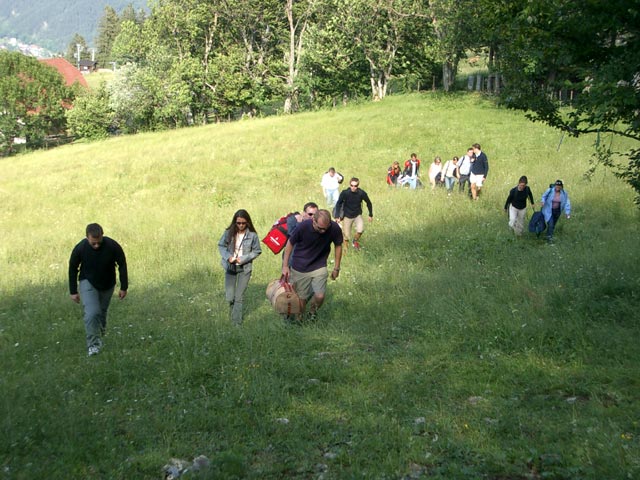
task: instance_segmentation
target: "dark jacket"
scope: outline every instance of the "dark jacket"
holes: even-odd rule
[[[489,166],[487,156],[481,151],[480,153],[472,163],[470,172],[475,175],[481,175],[486,178],[488,176]]]
[[[369,217],[373,217],[372,204],[366,192],[359,188],[355,191],[353,191],[349,188],[342,191],[335,206],[334,212],[339,214],[333,216],[341,218],[347,217],[348,218],[355,218],[363,213],[362,206],[363,200],[366,204],[369,212]]]
[[[117,264],[120,281],[120,290],[128,291],[128,277],[126,259],[122,247],[113,239],[103,236],[103,242],[97,250],[93,249],[87,238],[79,242],[72,251],[69,262],[69,285],[70,295],[78,294],[78,280],[88,280],[96,290],[108,290],[116,285],[116,276],[115,269]]]
[[[521,210],[526,208],[526,203],[528,197],[531,204],[534,205],[533,195],[529,187],[530,186],[525,186],[524,190],[520,191],[516,186],[510,190],[509,194],[506,200],[504,208],[508,209],[509,205],[513,205],[517,209]]]

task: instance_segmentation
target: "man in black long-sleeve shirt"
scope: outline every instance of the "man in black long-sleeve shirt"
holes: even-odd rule
[[[369,222],[372,221],[373,215],[372,204],[366,192],[359,188],[359,179],[355,177],[351,178],[349,188],[342,191],[334,208],[334,217],[339,218],[342,222],[344,241],[343,245],[345,249],[349,243],[352,225],[355,225],[356,229],[352,244],[355,250],[360,250],[359,240],[364,230],[364,222],[362,216],[362,201],[367,205],[369,216]]]
[[[88,353],[91,356],[99,353],[103,343],[101,337],[105,333],[107,322],[107,312],[116,284],[116,265],[118,269],[120,282],[119,298],[123,299],[127,296],[128,284],[128,277],[126,259],[123,249],[115,240],[104,236],[102,227],[97,222],[86,226],[86,237],[75,246],[71,254],[69,262],[69,288],[71,300],[78,304],[82,298],[84,310],[84,320]]]

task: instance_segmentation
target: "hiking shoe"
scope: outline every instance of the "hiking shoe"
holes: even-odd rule
[[[92,346],[88,348],[88,356],[92,356],[96,355],[100,353],[100,350],[98,346]]]
[[[354,240],[352,243],[353,248],[357,251],[361,249],[359,242]]]

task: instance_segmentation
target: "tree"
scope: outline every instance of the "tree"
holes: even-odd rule
[[[100,20],[98,26],[98,31],[95,43],[97,50],[96,60],[100,66],[105,67],[113,60],[112,53],[113,44],[120,30],[120,21],[116,12],[112,7],[107,5],[104,9],[103,15]]]
[[[407,19],[423,15],[422,4],[419,0],[354,0],[350,2],[338,3],[339,9],[338,14],[343,20],[346,35],[351,36],[362,51],[369,65],[369,78],[373,100],[381,100],[386,96],[389,83],[396,64],[396,54],[405,41],[411,24]]]
[[[104,84],[96,91],[88,91],[76,98],[73,108],[67,111],[66,115],[69,129],[72,135],[77,138],[100,139],[108,137],[110,132],[114,125],[115,115],[109,104],[109,96]]]
[[[476,9],[477,5],[477,0],[429,0],[428,5],[428,13],[435,36],[435,40],[431,48],[432,52],[431,57],[442,65],[442,81],[444,90],[448,92],[453,85],[458,68],[459,61],[466,56],[466,50],[472,47],[476,41],[476,33],[482,26],[474,23],[478,16]]]
[[[294,2],[294,0],[285,0],[285,13],[287,18],[288,30],[288,48],[285,54],[285,60],[287,65],[286,84],[284,108],[284,113],[291,113],[294,105],[297,101],[298,90],[297,81],[305,37],[308,26],[317,4],[316,0],[304,0],[300,2]]]
[[[4,154],[12,153],[15,138],[24,138],[28,147],[40,147],[47,135],[62,132],[66,129],[65,108],[71,105],[75,95],[73,89],[67,87],[63,78],[56,69],[40,62],[34,58],[25,56],[19,53],[0,50],[0,69],[3,73],[0,77],[0,150]]]
[[[636,202],[640,206],[640,47],[640,10],[630,2],[619,1],[607,2],[579,0],[545,0],[537,2],[529,2],[518,9],[514,7],[500,39],[501,52],[499,65],[507,80],[503,98],[509,107],[524,110],[533,121],[541,121],[573,136],[596,134],[594,162],[592,168],[602,163],[631,185],[637,193]],[[630,139],[634,145],[622,152],[616,152],[601,140],[605,136]],[[568,92],[574,93],[568,109]]]
[[[65,57],[68,61],[74,65],[77,65],[80,60],[87,58],[88,53],[88,49],[87,44],[84,38],[80,34],[76,33],[68,45]],[[79,48],[80,58],[78,58],[78,45],[80,46]]]

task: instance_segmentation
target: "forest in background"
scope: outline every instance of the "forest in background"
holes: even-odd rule
[[[640,10],[637,3],[571,0],[545,0],[527,4],[514,0],[355,0],[348,2],[337,0],[156,0],[148,14],[129,8],[119,15],[111,5],[104,8],[95,42],[99,64],[120,66],[110,84],[78,96],[73,91],[56,102],[50,96],[55,89],[30,83],[26,89],[24,78],[35,78],[36,64],[13,58],[0,58],[0,66],[9,74],[0,88],[3,115],[0,119],[0,146],[11,151],[13,138],[24,137],[27,145],[38,146],[49,128],[68,129],[74,137],[98,138],[117,133],[133,133],[225,121],[231,119],[330,107],[364,99],[383,100],[394,82],[399,93],[427,88],[452,91],[460,64],[482,55],[488,59],[488,78],[502,105],[528,112],[529,119],[546,123],[573,137],[597,132],[595,164],[605,164],[640,192],[640,147],[621,152],[612,151],[610,138],[623,137],[640,141]],[[80,38],[72,40],[70,47],[80,44]],[[46,112],[41,103],[52,106]]]

